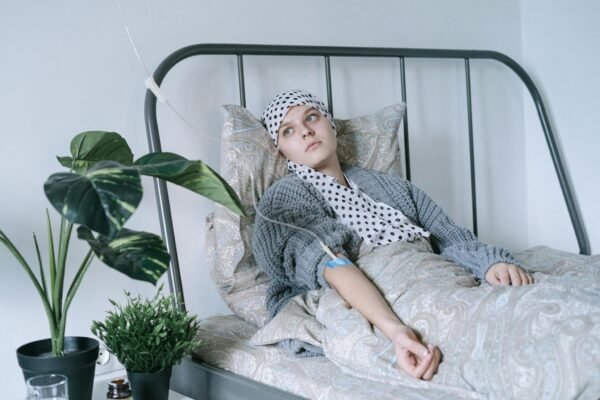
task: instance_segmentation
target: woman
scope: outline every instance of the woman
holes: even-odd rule
[[[441,359],[441,353],[435,345],[422,343],[410,327],[404,325],[388,305],[380,292],[353,262],[363,251],[398,241],[429,240],[435,251],[447,259],[466,268],[481,280],[493,285],[525,285],[533,283],[533,279],[506,250],[479,242],[471,232],[454,224],[426,194],[406,180],[355,167],[342,168],[336,153],[336,134],[334,122],[323,103],[310,93],[300,90],[290,90],[277,95],[263,112],[263,121],[276,147],[287,160],[291,174],[275,183],[266,191],[259,204],[259,210],[269,218],[304,228],[314,232],[339,258],[334,263],[322,249],[318,240],[304,232],[260,219],[256,220],[253,242],[253,251],[258,263],[272,280],[267,295],[267,308],[271,319],[293,296],[322,287],[333,287],[345,301],[385,334],[394,344],[397,366],[414,378],[428,380],[435,374]]]

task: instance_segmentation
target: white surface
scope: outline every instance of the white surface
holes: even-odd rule
[[[123,369],[119,371],[115,371],[110,374],[106,374],[101,377],[99,377],[95,380],[93,393],[92,400],[105,400],[107,399],[106,395],[108,391],[108,384],[111,380],[119,378],[125,378],[126,380],[127,374]],[[188,397],[184,396],[173,391],[169,391],[169,396],[168,400],[193,400]]]
[[[585,94],[588,81],[597,84],[598,76],[587,68],[597,64],[587,50],[595,47],[599,29],[576,19],[597,16],[597,6],[590,0],[576,4],[562,0],[549,5],[538,1],[492,0],[486,2],[429,0],[419,2],[383,0],[368,2],[354,0],[306,1],[301,4],[267,0],[250,2],[184,0],[177,2],[131,0],[122,2],[141,52],[151,71],[173,50],[192,43],[245,43],[494,49],[522,61],[522,31],[530,26],[545,35],[534,39],[529,32],[523,36],[528,70],[547,88],[558,131],[590,235],[593,251],[599,252],[598,189],[591,179],[600,166],[592,146],[599,140],[582,134],[597,128],[598,96]],[[30,261],[36,260],[31,234],[35,230],[45,250],[44,209],[49,206],[41,190],[48,175],[62,170],[53,156],[67,154],[70,139],[78,132],[91,129],[115,130],[125,135],[137,157],[148,151],[143,119],[144,77],[131,51],[114,2],[45,1],[0,1],[0,76],[4,77],[0,100],[0,186],[3,195],[0,210],[0,226]],[[477,141],[480,204],[489,203],[480,213],[481,238],[512,248],[523,248],[549,238],[543,221],[530,220],[527,215],[541,208],[549,216],[563,202],[557,197],[545,198],[541,181],[551,181],[548,162],[538,168],[544,172],[537,183],[523,177],[526,161],[522,97],[514,92],[519,82],[503,67],[494,63],[473,63],[473,101],[480,105],[474,114],[476,135],[490,138]],[[418,78],[408,91],[413,159],[413,178],[462,224],[471,224],[467,193],[463,74],[458,61],[450,71],[442,72],[433,64],[407,62],[409,78]],[[42,306],[29,280],[6,249],[0,249],[0,324],[15,330],[4,330],[0,341],[0,359],[7,360],[0,375],[0,398],[17,398],[25,392],[14,350],[21,344],[47,336],[48,328]],[[165,94],[192,121],[208,133],[218,137],[223,119],[217,104],[238,102],[235,59],[223,57],[217,62],[204,64],[190,60],[177,68],[165,83]],[[214,207],[209,201],[180,190],[171,190],[188,309],[202,316],[228,312],[209,279],[203,249],[204,216]],[[397,61],[381,66],[368,59],[357,63],[358,70],[349,71],[344,60],[333,60],[335,115],[341,117],[371,112],[400,98]],[[136,282],[94,260],[71,307],[67,334],[90,336],[90,321],[104,318],[109,298],[123,301],[123,289],[150,296],[154,289],[146,283]],[[275,63],[246,58],[248,106],[256,114],[277,90],[301,86],[322,95],[325,87],[321,60],[288,59]],[[218,146],[192,133],[159,104],[159,116],[163,130],[163,148],[218,167]],[[145,198],[127,227],[159,233],[152,183],[144,180]],[[569,60],[548,59],[553,53],[545,46],[543,55],[533,57],[552,33],[548,46],[585,60],[579,73],[569,77],[568,85],[560,86],[553,64]],[[551,240],[559,248],[573,250],[571,229],[562,222]],[[77,265],[87,249],[76,238],[72,241],[69,263]],[[276,65],[292,66],[292,75],[285,77],[273,70]],[[583,95],[591,102],[584,106],[579,100]],[[555,23],[564,14],[574,18]],[[492,83],[485,95],[481,86]],[[532,148],[528,143],[527,156],[532,158]],[[506,114],[517,116],[509,123]]]
[[[549,99],[548,110],[556,131],[559,146],[567,166],[567,174],[570,178],[591,243],[592,253],[600,253],[600,159],[598,155],[600,151],[600,73],[600,48],[598,38],[600,34],[600,2],[593,0],[583,0],[575,2],[559,1],[527,0],[521,3],[523,26],[523,67],[531,71],[534,81],[542,83],[542,95]],[[526,139],[526,164],[528,195],[528,213],[529,241],[531,245],[543,244],[571,251],[579,250],[572,230],[563,228],[570,223],[557,180],[548,166],[551,162],[545,147],[545,142],[537,121],[537,113],[531,103],[525,103]]]

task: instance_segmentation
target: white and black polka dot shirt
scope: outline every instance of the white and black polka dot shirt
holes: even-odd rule
[[[294,172],[302,179],[312,184],[325,198],[343,224],[354,229],[365,242],[373,247],[377,247],[397,241],[412,241],[418,237],[429,237],[430,233],[415,225],[400,211],[391,207],[386,204],[375,201],[362,191],[346,176],[350,187],[343,186],[333,177],[324,174],[306,166],[288,161],[288,169]]]

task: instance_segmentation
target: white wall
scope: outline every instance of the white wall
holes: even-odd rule
[[[592,253],[600,252],[600,189],[599,181],[600,163],[600,112],[600,74],[600,49],[597,38],[600,34],[600,2],[589,0],[573,2],[532,0],[521,2],[523,42],[523,66],[530,71],[533,79],[541,84],[542,93],[548,100],[548,108],[567,169],[590,241]],[[532,102],[527,101],[525,105],[526,137],[526,169],[527,173],[529,241],[531,245],[544,244],[560,249],[577,252],[578,246],[572,229],[564,229],[570,226],[569,217],[562,198],[558,182],[550,167],[551,162]]]
[[[0,100],[0,185],[4,197],[0,211],[0,226],[33,262],[32,230],[44,237],[44,208],[49,206],[40,188],[48,175],[60,170],[53,156],[67,154],[69,140],[79,131],[94,129],[121,131],[138,157],[147,151],[143,119],[144,76],[129,47],[114,2],[80,2],[68,0],[56,2],[0,2],[0,74],[4,79]],[[521,13],[528,10],[517,1],[379,1],[307,1],[297,5],[275,1],[161,1],[123,0],[123,6],[145,62],[151,70],[169,53],[184,45],[207,42],[483,49],[499,50],[521,62]],[[517,79],[503,66],[490,62],[476,62],[472,68],[478,155],[478,188],[480,199],[480,238],[514,249],[528,248],[528,237],[541,237],[538,224],[528,231],[525,161],[524,107]],[[439,64],[419,61],[409,64],[409,103],[413,160],[413,180],[431,194],[459,223],[470,224],[467,190],[463,73],[461,61],[449,61],[450,69],[443,72]],[[47,336],[47,326],[39,299],[22,271],[5,249],[0,251],[3,276],[0,282],[2,339],[0,345],[2,398],[17,398],[24,392],[14,352],[20,344]],[[164,92],[195,125],[208,134],[218,136],[222,120],[218,104],[237,102],[234,60],[224,57],[215,62],[187,61],[165,80]],[[211,284],[202,248],[204,217],[214,206],[208,201],[178,190],[172,190],[177,235],[189,309],[203,316],[227,311]],[[358,63],[359,72],[350,72],[345,61],[334,60],[334,88],[337,116],[344,117],[372,111],[399,99],[397,61],[390,60],[376,65],[369,60]],[[151,294],[152,286],[132,281],[95,261],[71,309],[68,334],[88,336],[91,320],[102,318],[109,298],[122,299],[122,289]],[[263,60],[246,60],[248,85],[256,85],[247,107],[257,114],[274,92],[293,85],[324,93],[321,60],[277,61],[297,72],[285,77]],[[164,150],[176,151],[190,158],[199,158],[218,168],[218,145],[197,135],[163,108],[159,108]],[[151,181],[146,181],[146,196],[128,226],[159,232]],[[565,149],[568,163],[589,150],[585,141],[579,139]],[[75,263],[85,247],[76,242],[71,248]],[[584,181],[586,170],[571,168],[572,176]],[[526,58],[535,72],[542,71],[539,61]],[[592,195],[581,196],[589,216]],[[553,74],[542,85],[553,85]]]

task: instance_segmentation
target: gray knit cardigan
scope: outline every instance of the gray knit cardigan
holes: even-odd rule
[[[435,252],[447,259],[466,268],[482,281],[491,265],[502,262],[522,266],[510,253],[501,248],[480,242],[471,231],[457,225],[419,188],[402,178],[356,167],[343,168],[346,176],[375,201],[384,203],[402,212],[413,222],[431,233],[430,241]],[[271,280],[266,296],[266,305],[270,321],[292,297],[320,287],[329,287],[323,276],[324,265],[330,258],[323,250],[315,237],[299,230],[273,223],[256,217],[253,235],[253,253],[258,264]],[[259,210],[269,218],[311,230],[335,253],[344,253],[349,260],[356,261],[362,240],[355,230],[341,223],[325,198],[309,183],[304,181],[293,172],[275,183],[265,192],[258,205]],[[321,349],[290,341],[280,344],[300,356],[322,355]]]

